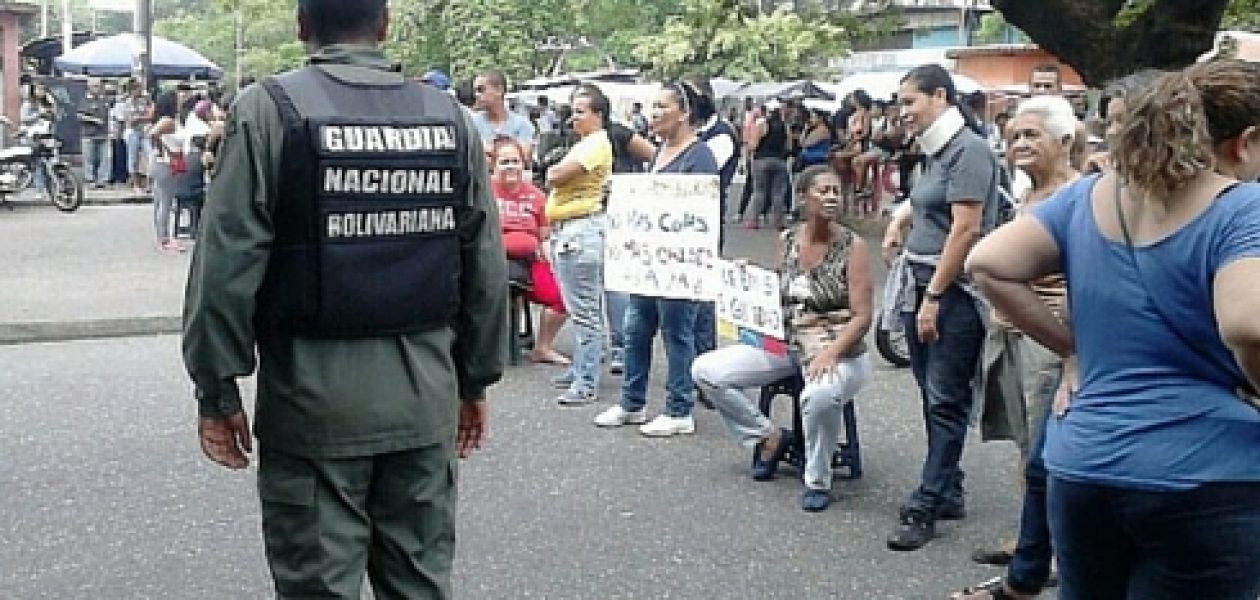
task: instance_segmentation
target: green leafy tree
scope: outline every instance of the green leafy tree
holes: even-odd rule
[[[1167,69],[1184,67],[1212,48],[1217,30],[1228,6],[1242,10],[1254,0],[1163,0],[990,0],[1007,21],[1023,30],[1032,40],[1080,73],[1088,85],[1101,86],[1115,78],[1145,68]]]
[[[194,0],[182,0],[183,11],[172,11],[173,16],[157,20],[154,25],[155,33],[193,48],[224,69],[229,84],[233,84],[237,60],[241,61],[242,73],[247,76],[263,76],[290,69],[301,64],[304,54],[302,46],[295,37],[295,0],[241,0],[237,2],[228,0],[202,1],[197,5]],[[243,37],[244,43],[243,52],[238,56],[236,50],[236,12],[238,8],[242,11]]]
[[[1230,28],[1252,30],[1260,30],[1260,0],[1231,0],[1226,9],[1223,24]]]
[[[796,13],[782,8],[768,14],[758,14],[749,6],[737,0],[683,0],[681,14],[667,16],[662,30],[639,35],[634,42],[633,57],[660,75],[671,76],[692,72],[753,80],[795,78],[820,73],[826,59],[845,55],[856,40],[874,33],[873,28],[844,13],[826,15],[815,12]]]

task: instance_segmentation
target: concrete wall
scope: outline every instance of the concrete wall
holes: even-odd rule
[[[1032,69],[1038,65],[1050,63],[1059,65],[1062,75],[1062,83],[1066,85],[1082,85],[1082,78],[1070,67],[1043,50],[1014,52],[1007,54],[985,54],[969,56],[957,56],[955,64],[956,72],[969,76],[987,87],[998,88],[1013,85],[1022,85],[1028,83]]]

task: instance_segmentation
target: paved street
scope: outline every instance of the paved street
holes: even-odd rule
[[[567,410],[553,405],[547,379],[553,369],[530,365],[511,368],[491,393],[493,408],[489,447],[462,465],[456,597],[472,599],[751,598],[944,598],[951,591],[1000,572],[969,563],[971,550],[1009,536],[1016,522],[1015,448],[1010,444],[973,445],[966,454],[969,519],[940,525],[940,538],[918,553],[896,554],[883,548],[899,502],[916,480],[924,446],[918,397],[909,374],[880,363],[874,383],[857,399],[866,477],[837,483],[838,500],[825,514],[806,514],[797,507],[800,485],[789,473],[768,484],[747,479],[748,453],[731,442],[714,413],[697,408],[698,432],[694,437],[649,441],[632,430],[598,431],[589,420],[616,396],[617,378],[604,378],[600,406]],[[174,334],[0,345],[0,598],[184,599],[269,597],[252,473],[229,473],[201,459],[194,435],[194,406]],[[50,332],[76,333],[68,322],[177,318],[188,257],[155,251],[148,206],[90,206],[68,216],[42,205],[0,212],[0,332],[17,324],[43,323]],[[732,231],[730,254],[768,261],[774,239],[771,232]],[[653,410],[662,402],[663,372],[653,379]]]

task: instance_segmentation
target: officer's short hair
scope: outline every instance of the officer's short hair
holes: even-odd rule
[[[333,43],[351,35],[374,33],[383,18],[386,7],[386,0],[298,0],[299,9],[312,33],[320,43]]]
[[[496,70],[489,70],[481,73],[479,76],[487,79],[489,83],[506,92],[507,90],[507,80],[506,76],[502,71]]]

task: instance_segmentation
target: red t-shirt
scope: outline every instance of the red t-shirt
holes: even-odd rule
[[[531,255],[539,242],[540,228],[547,225],[545,213],[546,195],[529,182],[523,182],[510,189],[492,180],[492,192],[498,204],[504,243],[510,257],[521,257]]]

